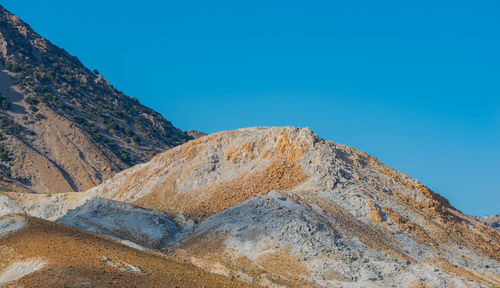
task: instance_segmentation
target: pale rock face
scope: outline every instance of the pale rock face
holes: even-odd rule
[[[7,235],[16,231],[19,230],[25,226],[25,220],[24,218],[20,216],[13,215],[11,216],[6,216],[0,217],[0,237],[7,236]]]
[[[21,278],[29,274],[39,270],[46,264],[42,262],[32,261],[28,262],[16,262],[12,264],[6,269],[3,272],[0,276],[0,287],[10,282]]]
[[[75,227],[81,229],[106,235],[120,239],[130,239],[137,243],[149,247],[161,247],[174,240],[174,236],[181,229],[178,225],[170,219],[167,214],[157,211],[152,211],[131,205],[110,200],[104,199],[93,199],[87,201],[85,204],[69,211],[62,217],[57,220],[57,222]]]
[[[281,127],[256,127],[216,133],[196,139],[158,155],[149,162],[127,169],[100,185],[83,193],[60,194],[42,197],[36,195],[4,194],[2,210],[19,210],[31,215],[53,220],[72,219],[64,223],[85,229],[123,238],[133,242],[146,243],[145,237],[158,242],[170,255],[189,261],[205,270],[268,286],[287,285],[361,287],[382,286],[393,287],[425,285],[439,287],[486,287],[500,284],[500,234],[451,207],[448,201],[409,176],[384,165],[374,157],[353,148],[322,139],[307,128]],[[127,211],[123,219],[136,218],[146,224],[141,241],[127,237],[130,227],[116,225],[121,218],[115,215],[120,211]],[[122,206],[113,201],[128,203],[161,213]],[[93,202],[97,197],[114,201],[97,200],[98,210]],[[165,220],[155,224],[154,217]]]

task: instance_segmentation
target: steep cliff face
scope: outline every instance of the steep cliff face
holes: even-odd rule
[[[175,127],[158,113],[140,104],[136,98],[130,98],[114,88],[104,78],[84,67],[78,59],[36,33],[25,23],[0,6],[0,189],[6,191],[52,193],[87,190],[118,172],[135,164],[147,161],[156,153],[185,142],[193,138]]]
[[[162,211],[161,217],[168,215],[176,228],[164,221],[157,229],[170,232],[152,247],[209,271],[264,285],[348,287],[384,286],[395,287],[447,287],[486,287],[500,284],[500,234],[452,207],[447,200],[411,177],[385,165],[375,158],[356,149],[322,139],[308,129],[289,127],[258,127],[216,133],[193,140],[155,156],[150,162],[138,165],[119,173],[102,184],[85,192],[46,196],[9,193],[0,196],[0,211],[23,213],[57,221],[63,221],[85,213],[84,222],[94,227],[80,227],[92,231],[104,226],[91,218],[94,210],[86,206],[97,198],[109,199],[98,203],[117,209],[111,200],[132,204],[150,211]],[[130,228],[122,227],[121,237],[134,241],[126,235]],[[123,215],[132,214],[131,208],[122,207]]]

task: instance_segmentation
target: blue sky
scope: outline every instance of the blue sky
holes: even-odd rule
[[[181,1],[95,1],[36,1],[3,0],[1,4],[27,22],[39,33],[77,57],[91,69],[97,68],[114,86],[160,112],[182,130],[197,129],[208,133],[242,127],[287,125],[309,127],[323,138],[353,146],[377,157],[385,163],[414,177],[449,199],[454,206],[467,213],[479,215],[500,213],[500,1]]]

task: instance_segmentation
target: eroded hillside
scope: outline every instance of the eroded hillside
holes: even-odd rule
[[[452,207],[446,199],[407,175],[385,165],[375,158],[356,149],[322,139],[308,129],[289,127],[257,127],[217,133],[196,139],[155,156],[150,162],[138,165],[119,173],[102,184],[83,193],[70,193],[47,196],[9,193],[0,196],[0,211],[23,213],[69,224],[78,227],[142,244],[165,253],[176,259],[186,261],[208,271],[263,285],[364,287],[369,286],[414,287],[487,287],[500,284],[500,234]],[[146,231],[129,233],[135,229],[119,223],[129,222],[110,218],[104,211],[109,209],[123,216],[140,214],[146,227],[152,226],[166,232],[150,243],[135,235],[147,235]],[[169,218],[156,224],[150,217],[160,212],[158,219]],[[103,224],[96,215],[104,215],[109,221]],[[128,204],[115,205],[115,201]],[[86,224],[81,226],[78,219]]]
[[[250,285],[213,274],[205,272],[191,265],[177,263],[157,253],[131,248],[110,239],[95,234],[82,231],[64,225],[53,223],[39,219],[17,215],[8,215],[0,218],[0,287],[8,283],[8,287],[251,287]]]

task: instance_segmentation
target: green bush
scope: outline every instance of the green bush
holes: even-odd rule
[[[11,105],[9,100],[8,98],[4,96],[0,93],[0,105],[1,109],[5,110],[9,110],[10,109],[10,105]]]
[[[40,102],[38,100],[30,96],[28,96],[24,98],[24,100],[27,104],[32,105],[36,105]]]
[[[1,144],[0,147],[0,160],[4,161],[8,161],[10,160],[9,156],[9,152],[3,144]]]
[[[87,120],[84,118],[80,116],[75,115],[74,117],[73,115],[73,119],[76,123],[81,124],[87,124]]]
[[[19,135],[22,130],[22,126],[19,124],[18,123],[14,123],[11,127],[10,130],[11,134],[17,136]]]
[[[19,72],[23,69],[20,66],[13,62],[9,61],[5,61],[5,68],[10,71],[13,72]]]
[[[45,118],[41,113],[37,113],[33,116],[36,121],[38,121],[44,118]]]
[[[140,145],[141,141],[141,140],[137,135],[133,135],[131,138],[133,142],[137,145]]]
[[[134,161],[131,155],[130,156],[130,151],[126,149],[121,149],[119,152],[118,156],[126,163],[130,165],[134,164]]]

